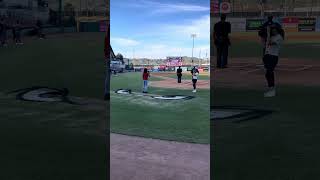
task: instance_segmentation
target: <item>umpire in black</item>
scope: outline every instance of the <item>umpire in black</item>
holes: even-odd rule
[[[213,36],[214,38],[214,42],[216,46],[217,50],[217,68],[226,68],[228,64],[228,49],[231,44],[230,41],[229,35],[231,32],[231,24],[228,22],[226,22],[226,15],[224,14],[221,15],[221,20],[217,23],[214,26],[214,32]]]
[[[179,67],[176,72],[177,72],[178,83],[181,83],[182,74],[182,70],[180,65]]]

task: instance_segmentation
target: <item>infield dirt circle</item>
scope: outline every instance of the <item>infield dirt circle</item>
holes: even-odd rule
[[[177,79],[176,78],[168,77],[169,76],[175,75],[175,73],[152,73],[152,77],[153,76],[163,79],[162,80],[156,81],[151,81],[149,85],[153,87],[169,88],[180,89],[192,89],[192,80],[190,79],[183,79],[181,83],[177,83]],[[210,81],[208,80],[201,80],[201,77],[200,77],[197,82],[197,89],[210,89]]]

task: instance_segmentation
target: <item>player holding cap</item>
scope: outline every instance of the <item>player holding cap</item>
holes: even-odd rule
[[[199,73],[198,69],[194,66],[192,70],[191,71],[192,77],[193,89],[192,93],[193,91],[195,94],[196,90],[196,85],[198,78]]]
[[[274,97],[276,94],[275,83],[275,79],[274,70],[278,63],[280,47],[283,40],[283,39],[280,33],[282,31],[276,26],[270,26],[267,31],[268,35],[267,37],[265,54],[263,59],[264,65],[266,72],[265,76],[268,84],[268,90],[264,95],[264,97]]]

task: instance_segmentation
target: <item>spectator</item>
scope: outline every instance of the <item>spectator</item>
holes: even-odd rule
[[[45,35],[43,33],[43,26],[41,21],[39,20],[37,20],[36,24],[36,28],[37,34],[39,39],[44,39],[45,37]]]
[[[6,21],[5,22],[4,18],[1,18],[0,21],[0,45],[3,46],[7,46],[7,31],[8,25]]]
[[[14,38],[16,45],[23,45],[22,41],[21,40],[21,32],[22,26],[20,21],[18,20],[17,19],[16,23],[13,28],[14,30],[13,29],[15,36],[15,40]]]

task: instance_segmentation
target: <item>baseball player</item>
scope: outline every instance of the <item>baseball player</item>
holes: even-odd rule
[[[196,85],[198,78],[199,73],[198,69],[194,66],[192,70],[191,71],[192,76],[193,90],[193,91],[191,92],[196,93]]]
[[[276,94],[275,83],[275,79],[274,70],[278,62],[279,53],[281,44],[283,40],[283,38],[280,34],[281,30],[276,26],[270,26],[267,30],[268,36],[267,36],[265,52],[263,59],[264,66],[266,70],[266,72],[265,76],[267,81],[268,87],[268,91],[264,93],[264,97],[274,97]]]

